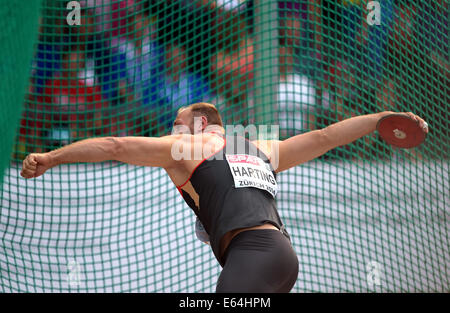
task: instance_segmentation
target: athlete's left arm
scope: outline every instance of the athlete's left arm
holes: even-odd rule
[[[378,113],[365,115],[354,117],[338,122],[320,130],[316,130],[294,136],[282,141],[268,141],[255,143],[267,154],[271,161],[273,167],[276,172],[280,172],[288,169],[316,158],[337,147],[346,145],[362,137],[375,131],[377,123],[381,118],[394,112],[387,111]],[[424,120],[410,112],[405,113],[400,113],[411,117],[419,122],[423,128]]]

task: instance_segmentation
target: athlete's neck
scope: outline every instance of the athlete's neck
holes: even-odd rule
[[[216,124],[211,124],[206,126],[203,132],[205,133],[212,132],[224,134],[225,132],[224,128],[223,127]]]

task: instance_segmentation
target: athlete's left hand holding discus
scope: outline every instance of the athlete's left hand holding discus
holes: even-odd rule
[[[161,167],[165,170],[188,205],[194,212],[206,232],[202,239],[209,242],[216,258],[223,268],[216,287],[216,292],[290,292],[297,279],[299,263],[291,244],[290,237],[278,214],[275,198],[278,191],[276,177],[278,173],[316,158],[334,148],[348,144],[375,131],[378,121],[393,112],[383,112],[353,117],[320,129],[297,135],[284,140],[262,140],[248,141],[237,135],[226,135],[219,112],[212,104],[198,103],[179,110],[173,128],[179,130],[168,136],[158,137],[106,137],[86,139],[46,153],[28,155],[24,161],[21,175],[25,178],[37,178],[49,169],[60,164],[73,163],[100,162],[112,160],[140,166]],[[428,132],[425,121],[418,116],[408,112],[403,114],[409,116]]]

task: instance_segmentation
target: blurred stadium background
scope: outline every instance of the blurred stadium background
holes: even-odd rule
[[[289,230],[300,262],[300,273],[293,292],[450,292],[449,247],[449,102],[449,1],[379,0],[381,25],[369,25],[367,0],[166,0],[81,0],[81,25],[67,25],[68,1],[57,0],[25,1],[12,0],[0,5],[1,75],[0,94],[1,168],[4,173],[0,187],[0,292],[213,292],[220,268],[208,246],[194,238],[194,216],[161,169],[136,167],[114,162],[66,165],[55,168],[36,180],[26,180],[20,177],[21,162],[28,153],[47,151],[92,136],[158,136],[168,134],[178,107],[201,101],[214,103],[220,109],[227,124],[279,125],[281,138],[326,126],[348,117],[387,110],[415,112],[427,121],[431,130],[424,145],[403,151],[384,144],[376,133],[279,175],[281,190],[278,196],[279,211]]]

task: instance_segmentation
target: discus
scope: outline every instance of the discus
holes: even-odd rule
[[[377,129],[382,139],[387,142],[387,143],[396,147],[409,149],[420,145],[425,140],[426,136],[425,128],[428,127],[426,123],[423,129],[419,124],[419,122],[414,120],[408,116],[401,114],[391,114],[382,118],[378,121],[376,129]]]

